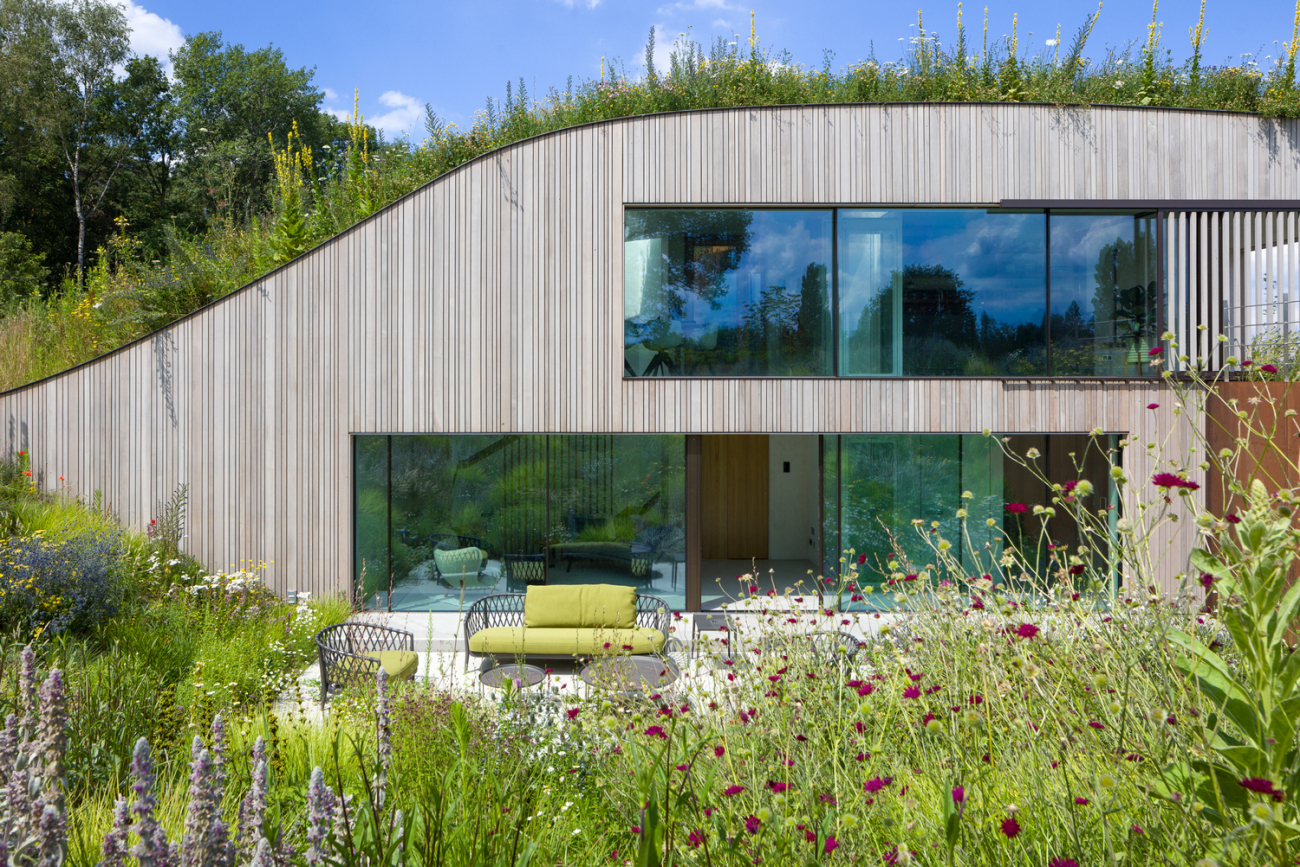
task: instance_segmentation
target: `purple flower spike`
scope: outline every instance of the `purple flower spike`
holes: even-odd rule
[[[131,830],[139,837],[139,841],[131,850],[140,867],[173,867],[172,851],[167,842],[166,833],[154,815],[156,800],[151,791],[154,780],[153,765],[147,740],[141,737],[137,742],[133,753],[132,772],[135,779],[131,787],[137,796],[131,810],[136,818]]]
[[[103,859],[99,867],[124,867],[125,859],[129,853],[127,842],[128,832],[130,824],[130,816],[128,804],[125,798],[119,797],[115,804],[112,827],[106,834],[101,848]]]
[[[17,715],[9,712],[5,719],[3,728],[0,728],[0,779],[8,779],[12,772],[17,758],[19,739],[19,721]]]
[[[249,867],[275,867],[275,861],[269,841],[263,837],[259,840],[251,862]]]
[[[36,824],[37,852],[37,865],[56,865],[66,863],[67,847],[66,823],[59,810],[52,804],[46,803]]]
[[[336,800],[333,791],[324,783],[323,770],[317,766],[312,773],[307,796],[307,822],[306,839],[308,846],[305,856],[307,863],[313,867],[322,864],[326,855],[325,848],[331,829]]]

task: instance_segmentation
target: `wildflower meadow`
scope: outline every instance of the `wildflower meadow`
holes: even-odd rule
[[[1174,401],[1193,439],[1161,444],[1122,442],[1120,447],[1162,450],[1152,478],[1131,478],[1112,453],[1122,514],[1114,519],[1093,486],[1076,478],[1051,479],[1048,502],[1008,504],[1040,529],[1014,541],[917,522],[927,556],[877,564],[846,550],[840,576],[808,580],[783,592],[760,592],[757,582],[728,606],[734,628],[690,650],[678,621],[671,661],[684,675],[660,694],[622,695],[575,689],[556,672],[536,688],[490,693],[432,678],[391,685],[383,675],[334,699],[321,720],[277,714],[213,655],[168,687],[165,725],[146,722],[160,712],[156,694],[124,695],[119,685],[96,680],[96,665],[143,666],[158,649],[123,647],[121,617],[161,616],[159,606],[180,606],[200,632],[228,642],[243,632],[263,635],[282,605],[257,593],[248,577],[172,577],[143,614],[137,588],[70,652],[71,619],[58,637],[15,631],[0,674],[0,844],[12,865],[1045,864],[1293,865],[1300,858],[1300,658],[1294,652],[1300,585],[1291,580],[1299,537],[1295,489],[1259,473],[1258,452],[1296,435],[1295,415],[1233,397],[1234,447],[1210,451],[1205,430],[1227,379],[1166,376],[1163,400]],[[1158,592],[1153,576],[1160,529],[1171,522],[1189,522],[1202,540],[1182,572],[1177,594]],[[262,643],[263,672],[301,670],[308,628],[278,626],[279,650]],[[1081,529],[1079,546],[1058,549],[1047,534],[1048,521],[1068,513]],[[1258,381],[1264,362],[1231,365],[1247,389],[1276,385]],[[1207,510],[1205,485],[1221,484],[1221,510]],[[1037,472],[1041,458],[1032,451],[1011,457]],[[80,742],[113,743],[111,757],[86,750]],[[118,702],[120,718],[92,709]]]

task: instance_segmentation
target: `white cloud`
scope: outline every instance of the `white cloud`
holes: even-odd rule
[[[379,102],[391,110],[378,116],[367,118],[368,123],[382,130],[386,138],[394,139],[405,133],[414,133],[416,125],[424,118],[424,106],[416,98],[391,89],[380,95]]]
[[[332,101],[338,99],[338,93],[331,88],[325,87],[323,89],[323,93],[326,100]]]
[[[557,0],[563,5],[568,8],[572,8],[576,5],[584,6],[589,9],[593,9],[597,7],[602,0]]]
[[[149,55],[161,59],[170,75],[169,52],[179,49],[184,43],[184,35],[180,27],[170,20],[148,11],[131,0],[126,0],[122,7],[131,30],[130,40],[132,51],[139,55]]]

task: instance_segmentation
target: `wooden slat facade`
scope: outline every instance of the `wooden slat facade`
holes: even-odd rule
[[[504,148],[440,178],[288,265],[172,326],[96,361],[0,397],[4,448],[29,450],[49,485],[64,476],[70,489],[88,497],[97,492],[129,524],[144,526],[179,482],[190,484],[187,549],[211,566],[266,560],[276,587],[326,592],[348,587],[352,560],[351,439],[355,433],[640,432],[1084,432],[1098,428],[1176,447],[1189,437],[1158,384],[1140,382],[853,379],[622,380],[622,228],[624,204],[813,204],[826,205],[995,204],[1004,199],[1101,200],[1300,199],[1300,124],[1236,114],[1153,109],[931,104],[922,105],[748,108],[625,119],[555,133]],[[1230,275],[1239,294],[1247,279],[1242,240],[1218,247],[1214,240],[1296,232],[1293,213],[1280,223],[1259,213],[1191,219],[1171,214],[1167,219],[1196,246],[1171,265]],[[1185,321],[1216,322],[1222,312],[1188,297]],[[1135,478],[1151,471],[1142,447],[1124,456]],[[1162,560],[1167,588],[1186,559]]]

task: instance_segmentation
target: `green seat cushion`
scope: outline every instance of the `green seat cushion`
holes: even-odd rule
[[[569,627],[602,627],[620,629],[631,629],[636,627],[636,591],[633,587],[602,584],[534,586],[527,589],[524,607],[524,626],[532,628]]]
[[[666,637],[657,630],[645,628],[624,629],[579,627],[493,627],[476,632],[470,638],[470,651],[480,655],[519,656],[538,655],[561,656],[591,656],[608,653],[629,653],[643,655],[662,652]]]
[[[416,652],[405,650],[385,650],[381,651],[371,651],[363,654],[369,658],[377,660],[387,673],[390,679],[401,679],[410,680],[414,678],[417,671],[419,658]]]
[[[444,550],[438,549],[434,551],[434,558],[440,573],[446,578],[455,578],[464,575],[468,577],[476,577],[485,565],[486,554],[476,546],[452,550]]]

